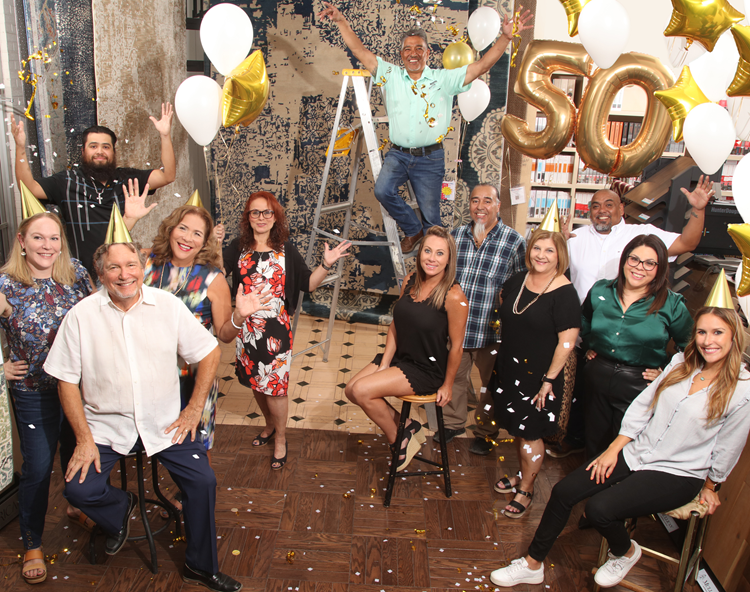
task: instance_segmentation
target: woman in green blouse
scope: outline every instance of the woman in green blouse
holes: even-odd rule
[[[623,251],[620,261],[620,271],[617,280],[600,280],[594,284],[584,302],[582,310],[582,338],[587,361],[584,371],[584,379],[586,402],[586,452],[589,459],[606,449],[618,434],[624,414],[632,401],[659,373],[670,358],[665,349],[672,338],[679,349],[684,349],[690,338],[693,322],[683,297],[668,289],[668,254],[665,244],[656,235],[640,235],[632,240]]]

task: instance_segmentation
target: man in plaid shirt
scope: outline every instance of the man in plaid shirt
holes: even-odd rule
[[[470,376],[473,364],[477,366],[483,384],[477,407],[478,422],[475,431],[475,439],[469,451],[483,456],[489,453],[492,446],[484,437],[497,435],[498,429],[492,425],[492,395],[485,390],[491,376],[497,352],[497,335],[491,324],[500,318],[497,312],[498,295],[505,281],[512,275],[525,269],[525,242],[520,234],[499,219],[500,200],[497,189],[492,185],[483,184],[475,187],[470,196],[470,214],[473,222],[452,231],[457,247],[457,263],[456,278],[469,301],[469,314],[463,346],[463,356],[453,385],[452,400],[443,410],[447,442],[465,431],[468,407],[468,393],[472,388]]]

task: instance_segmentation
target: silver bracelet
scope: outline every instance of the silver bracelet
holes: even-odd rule
[[[233,314],[233,312],[230,317],[231,322],[234,327],[238,330],[241,330],[242,328],[242,327],[235,324]]]

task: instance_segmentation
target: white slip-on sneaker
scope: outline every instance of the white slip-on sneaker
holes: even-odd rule
[[[543,564],[538,570],[532,570],[524,557],[512,561],[510,565],[496,570],[491,573],[490,578],[491,582],[498,586],[509,587],[524,583],[531,584],[541,584],[544,580],[544,569]]]
[[[634,547],[634,552],[632,557],[623,556],[617,558],[608,552],[609,559],[596,572],[594,578],[596,583],[603,588],[608,588],[618,585],[626,576],[630,570],[638,561],[641,557],[642,553],[640,546],[634,541],[630,541]]]

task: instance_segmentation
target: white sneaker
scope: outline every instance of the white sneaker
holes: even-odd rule
[[[544,569],[543,564],[539,569],[535,570],[530,568],[525,558],[523,557],[512,561],[509,566],[495,570],[491,573],[490,578],[491,582],[498,586],[509,587],[524,583],[531,584],[541,584],[544,580]]]
[[[608,553],[609,558],[606,563],[599,568],[595,574],[594,578],[596,583],[603,588],[607,588],[615,586],[621,582],[626,576],[630,570],[638,561],[641,557],[642,553],[640,546],[634,541],[630,541],[634,547],[634,552],[632,557],[623,556],[621,557],[616,557]]]

